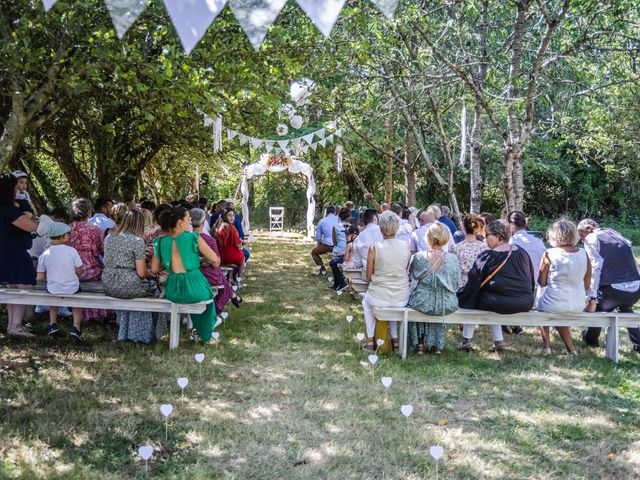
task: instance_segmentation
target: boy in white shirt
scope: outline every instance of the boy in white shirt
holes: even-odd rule
[[[70,228],[66,224],[59,222],[52,222],[49,227],[49,235],[52,245],[39,256],[37,270],[37,280],[46,280],[48,292],[55,295],[68,295],[77,293],[80,288],[79,277],[83,271],[81,259],[76,249],[65,245],[68,241]],[[73,316],[73,326],[68,335],[78,340],[82,340],[82,335],[80,330],[83,308],[72,308]],[[49,336],[55,336],[60,330],[57,324],[58,306],[50,306],[49,311],[50,315]]]

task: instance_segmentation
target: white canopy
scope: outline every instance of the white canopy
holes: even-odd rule
[[[307,177],[308,184],[306,193],[308,203],[306,219],[307,229],[307,235],[312,238],[314,234],[314,228],[313,221],[315,214],[315,203],[314,196],[316,189],[315,180],[313,174],[313,168],[308,164],[299,160],[294,155],[280,155],[262,154],[259,162],[245,166],[241,186],[242,200],[243,228],[246,232],[250,231],[248,203],[249,197],[248,181],[255,176],[263,175],[267,172],[280,172],[287,170],[292,173],[299,173]]]

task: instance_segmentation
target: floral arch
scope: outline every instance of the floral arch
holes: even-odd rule
[[[250,232],[250,226],[248,205],[249,197],[248,180],[256,176],[263,175],[268,172],[280,172],[287,170],[291,173],[299,173],[307,177],[307,190],[306,192],[308,204],[306,218],[307,235],[312,238],[314,234],[314,228],[313,221],[315,214],[315,203],[314,196],[316,189],[315,180],[313,174],[313,168],[308,164],[297,159],[295,156],[286,154],[263,154],[258,162],[245,166],[240,188],[242,196],[242,219],[243,228],[246,232]]]

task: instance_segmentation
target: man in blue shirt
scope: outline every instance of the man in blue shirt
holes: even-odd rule
[[[319,275],[326,275],[327,272],[320,255],[332,252],[334,247],[333,240],[333,227],[341,223],[338,217],[335,213],[335,207],[328,207],[326,211],[326,216],[318,222],[316,230],[316,236],[317,246],[312,250],[311,255],[316,265]]]

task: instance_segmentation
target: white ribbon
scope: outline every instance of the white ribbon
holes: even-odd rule
[[[461,133],[460,150],[459,165],[465,165],[466,155],[467,134],[466,119],[466,105],[463,100],[463,105],[461,113]]]

